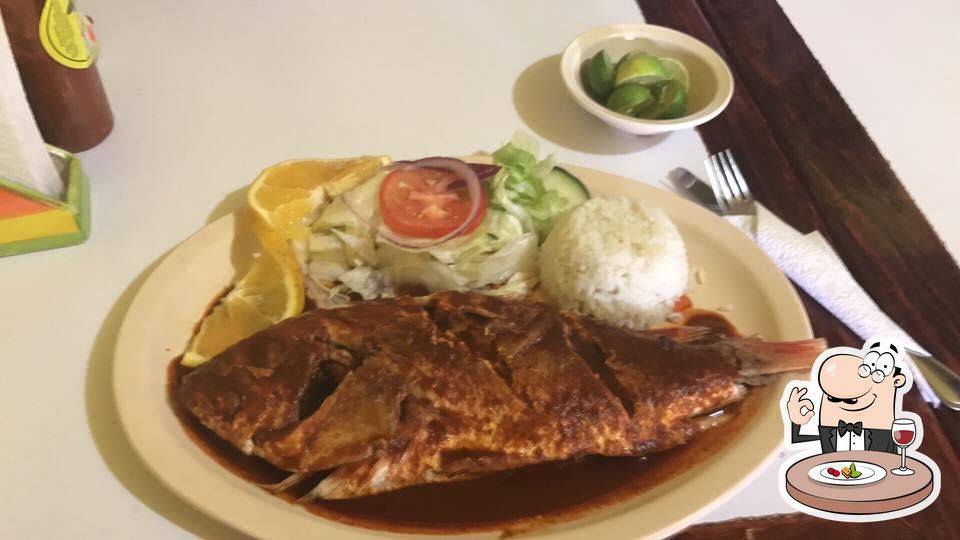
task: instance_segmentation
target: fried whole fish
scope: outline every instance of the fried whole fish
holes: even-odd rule
[[[280,323],[239,342],[184,377],[176,397],[200,422],[243,452],[260,457],[293,475],[274,488],[282,489],[317,471],[330,471],[306,496],[332,499],[360,497],[419,484],[465,479],[523,466],[590,455],[638,456],[682,445],[717,422],[709,414],[743,398],[748,385],[762,384],[771,374],[808,368],[825,345],[821,339],[784,344],[720,337],[705,327],[635,332],[566,313],[542,302],[445,291],[424,300],[404,298],[363,302],[340,308],[313,311]]]

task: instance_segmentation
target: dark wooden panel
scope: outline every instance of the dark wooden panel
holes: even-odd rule
[[[803,514],[791,514],[739,520],[690,528],[673,537],[676,540],[707,538],[715,540],[728,540],[748,538],[755,540],[779,540],[797,538],[809,539],[824,538],[842,538],[846,540],[868,539],[873,540],[886,539],[957,538],[946,533],[942,536],[924,528],[918,528],[913,524],[904,520],[860,524],[854,525],[830,522]]]
[[[685,31],[712,46],[726,58],[735,74],[736,92],[725,113],[698,129],[710,152],[732,147],[758,199],[800,231],[820,230],[836,249],[855,276],[878,304],[926,347],[956,369],[960,366],[955,348],[960,342],[960,271],[868,135],[776,2],[765,0],[726,0],[719,2],[688,0],[637,0],[647,21]],[[942,409],[934,411],[913,392],[905,398],[904,407],[919,414],[926,430],[922,450],[941,466],[944,488],[936,503],[917,515],[878,524],[842,524],[801,515],[745,519],[693,527],[677,536],[685,538],[773,538],[831,534],[860,538],[960,537],[956,510],[960,505],[960,460],[955,449],[960,441],[960,413]],[[862,340],[801,291],[816,334],[827,338],[831,345],[860,346]]]
[[[960,270],[873,142],[776,2],[761,0],[731,0],[720,2],[701,2],[701,8],[727,52],[728,59],[759,108],[767,126],[799,179],[825,227],[820,229],[845,260],[851,272],[884,310],[933,353],[956,369],[960,369],[957,347],[960,337]],[[757,180],[771,184],[770,178]]]
[[[809,199],[807,192],[765,122],[759,107],[745,89],[745,83],[738,73],[734,71],[735,91],[728,107],[714,120],[698,129],[707,147],[713,152],[728,148],[732,149],[744,174],[750,181],[750,187],[756,198],[791,225],[804,232],[822,228],[822,223]],[[669,26],[697,37],[725,56],[724,50],[695,0],[650,1],[638,0],[648,22]]]

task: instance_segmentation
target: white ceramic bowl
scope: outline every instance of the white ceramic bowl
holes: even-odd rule
[[[576,102],[587,111],[613,127],[635,134],[650,135],[690,128],[706,122],[720,114],[730,101],[734,86],[732,74],[724,60],[710,47],[689,35],[664,27],[646,24],[618,24],[593,29],[582,34],[572,41],[564,51],[561,61],[561,75],[568,90]],[[586,92],[581,79],[582,65],[601,49],[606,49],[614,60],[631,51],[642,50],[657,57],[670,56],[682,62],[689,72],[690,82],[686,115],[677,119],[663,120],[639,119],[614,112],[593,100]]]

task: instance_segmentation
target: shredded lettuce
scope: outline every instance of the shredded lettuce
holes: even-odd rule
[[[374,299],[381,296],[384,290],[384,279],[382,273],[368,266],[358,266],[340,275],[337,279],[351,291],[360,294],[364,300]]]
[[[452,267],[433,258],[427,252],[413,252],[388,244],[379,246],[381,270],[386,277],[390,285],[394,286],[402,284],[419,284],[431,291],[446,290],[464,290],[467,286],[467,280],[462,276],[458,275]]]
[[[331,282],[337,280],[343,274],[350,269],[345,263],[338,260],[334,260],[323,258],[312,258],[307,266],[308,275],[316,280],[323,282]]]
[[[526,173],[531,172],[535,169],[537,162],[535,155],[528,151],[516,146],[510,141],[492,154],[495,161],[500,164]]]
[[[455,238],[427,250],[435,259],[446,264],[453,264],[458,261],[470,260],[484,257],[497,250],[513,238],[524,234],[524,228],[522,223],[508,213],[491,209],[480,226],[474,232],[467,236]]]
[[[552,155],[539,162],[536,157],[538,150],[536,143],[522,132],[518,132],[511,140],[492,154],[494,159],[502,167],[490,183],[488,189],[488,197],[492,206],[508,213],[522,222],[527,232],[535,232],[542,243],[551,229],[554,217],[565,209],[566,202],[558,193],[546,189],[542,180],[554,167],[555,163]]]
[[[529,272],[534,271],[538,252],[537,248],[538,244],[536,236],[532,232],[515,237],[498,250],[484,257],[458,262],[452,266],[459,274],[465,277],[474,289],[485,285],[501,283],[507,280],[510,276],[519,271]]]
[[[347,227],[354,229],[361,228],[363,225],[357,217],[346,205],[340,197],[337,197],[321,211],[317,219],[311,225],[312,231],[321,231],[325,232],[331,229]]]
[[[545,187],[544,179],[555,167],[552,155],[540,161],[537,141],[519,131],[509,141],[493,153],[493,159],[501,168],[487,184],[489,206],[485,220],[474,232],[426,249],[412,249],[399,247],[378,237],[368,224],[380,223],[378,189],[387,172],[382,172],[351,192],[349,208],[339,196],[320,211],[310,225],[313,234],[308,244],[309,262],[306,269],[314,290],[328,293],[330,299],[340,301],[355,292],[365,299],[392,295],[395,286],[402,284],[419,284],[431,291],[446,290],[474,290],[497,295],[527,294],[536,286],[538,279],[536,264],[540,243],[544,240],[556,216],[570,205],[560,194]]]
[[[377,260],[377,256],[375,248],[374,239],[368,235],[357,235],[331,228],[331,232],[342,244],[348,260],[355,266],[366,265],[376,265]]]
[[[511,276],[508,280],[499,287],[482,289],[478,292],[493,296],[520,296],[528,294],[536,287],[539,282],[536,272],[529,273],[524,271],[518,271]]]
[[[342,251],[342,244],[340,240],[331,234],[318,233],[310,236],[308,244],[309,252],[316,253]]]
[[[406,283],[419,283],[431,291],[477,289],[502,283],[517,271],[534,272],[538,248],[536,236],[531,233],[523,233],[517,223],[505,213],[502,218],[494,218],[494,223],[499,223],[497,230],[503,236],[497,237],[489,229],[475,233],[457,249],[447,247],[448,251],[434,251],[413,252],[386,243],[378,246],[381,269],[388,278],[391,285]]]

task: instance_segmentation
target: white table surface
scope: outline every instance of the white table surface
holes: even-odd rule
[[[112,348],[119,322],[138,286],[158,258],[186,236],[238,205],[238,193],[263,167],[290,157],[333,157],[386,152],[397,158],[493,150],[517,128],[528,129],[562,160],[656,183],[678,164],[699,172],[706,152],[695,131],[644,139],[614,132],[580,110],[565,96],[557,70],[559,52],[577,33],[600,24],[643,21],[633,1],[501,0],[470,4],[442,1],[207,1],[171,0],[167,2],[83,0],[80,7],[95,18],[103,52],[99,66],[116,116],[116,129],[107,141],[82,156],[92,184],[93,226],[90,241],[77,247],[0,259],[0,356],[7,370],[0,402],[3,449],[0,453],[0,538],[234,538],[238,533],[188,507],[149,474],[120,431],[111,389]],[[930,165],[923,157],[946,147],[947,124],[912,116],[901,107],[887,108],[875,94],[877,82],[849,74],[837,82],[896,169],[953,250],[960,251],[957,216],[937,199],[960,164],[954,151],[951,169]],[[801,29],[817,27],[810,35],[811,48],[841,66],[852,64],[845,25],[818,27],[817,6],[788,1],[788,11]],[[775,475],[768,474],[747,487],[738,498],[704,517],[710,520],[791,510],[776,496]],[[926,97],[957,112],[957,68],[943,76],[947,88],[927,87]],[[917,95],[912,78],[902,75],[879,87],[894,100]],[[903,124],[908,132],[941,134],[929,147],[896,129]],[[860,26],[862,51],[884,41]],[[940,18],[930,6],[923,12],[933,20],[945,21],[950,2],[942,0]],[[909,56],[911,70],[939,59]],[[944,27],[944,45],[956,44],[956,34]],[[884,50],[901,55],[891,43]]]

